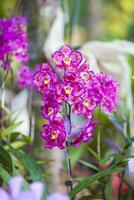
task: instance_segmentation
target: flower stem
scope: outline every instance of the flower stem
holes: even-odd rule
[[[8,56],[7,54],[6,61],[9,62],[8,70],[7,68],[5,74],[5,75],[2,81],[1,88],[1,97],[0,102],[1,100],[1,106],[4,111],[5,107],[5,88],[7,79],[9,72],[11,69],[11,64],[12,54],[9,54]]]
[[[99,161],[101,158],[101,146],[100,142],[101,144],[101,139],[100,126],[98,128],[97,143],[97,149]],[[98,121],[100,121],[101,113],[101,107],[99,104],[99,110],[98,117]]]
[[[67,134],[66,149],[67,160],[68,174],[68,180],[65,181],[65,184],[68,188],[69,186],[69,191],[71,191],[73,187],[72,174],[71,158],[70,150],[71,144],[71,105],[69,103],[65,103],[66,112],[67,120],[68,118],[67,127]]]

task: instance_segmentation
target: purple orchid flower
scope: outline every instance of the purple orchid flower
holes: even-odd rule
[[[0,188],[0,199],[3,200],[41,200],[42,198],[43,188],[43,184],[39,182],[37,182],[30,184],[30,186],[28,190],[23,190],[22,188],[23,178],[20,176],[16,176],[18,177],[13,177],[9,182],[9,190],[7,193],[4,189]]]

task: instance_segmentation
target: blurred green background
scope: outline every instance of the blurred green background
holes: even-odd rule
[[[82,40],[86,41],[90,39],[112,40],[118,38],[123,39],[127,39],[133,41],[134,39],[134,1],[132,0],[80,0],[80,13],[78,21],[79,26],[80,30],[84,33],[82,36]],[[6,17],[10,16],[11,13],[12,15],[12,9],[14,10],[15,6],[19,3],[25,4],[25,7],[30,7],[31,11],[34,7],[34,3],[35,4],[39,1],[37,0],[28,0],[30,1],[22,0],[17,0],[19,1],[13,0],[0,0],[0,17]],[[54,0],[47,0],[43,3],[47,5],[50,3],[52,4],[54,2],[61,3],[65,0],[58,0],[60,1]],[[72,9],[74,3],[77,8],[79,0],[69,0],[70,2],[70,6]],[[37,6],[36,9],[39,9],[39,6]],[[36,17],[38,17],[37,14]]]

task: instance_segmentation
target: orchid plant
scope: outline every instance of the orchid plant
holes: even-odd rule
[[[19,16],[21,17],[11,17],[8,19],[0,19],[0,68],[5,74],[4,78],[2,78],[1,91],[0,129],[0,179],[0,185],[1,183],[1,178],[5,183],[9,182],[9,188],[8,192],[1,188],[0,189],[0,197],[4,200],[45,200],[68,200],[75,197],[80,192],[91,184],[96,182],[103,183],[103,177],[107,177],[115,172],[119,173],[122,172],[122,178],[128,161],[116,162],[116,158],[114,159],[115,163],[110,162],[110,164],[103,171],[100,164],[106,163],[105,158],[101,160],[100,151],[101,142],[100,139],[100,131],[99,127],[102,126],[100,114],[101,110],[107,116],[111,116],[115,112],[120,101],[119,96],[119,83],[113,76],[101,72],[99,73],[94,72],[89,62],[85,58],[81,51],[77,50],[69,44],[65,44],[56,51],[52,53],[50,61],[37,65],[32,72],[28,66],[29,60],[27,30],[26,32],[27,21],[25,17]],[[44,181],[44,174],[38,164],[32,156],[26,153],[31,153],[31,151],[25,149],[22,151],[13,147],[12,140],[17,138],[19,134],[15,132],[16,124],[12,126],[6,127],[4,125],[8,125],[9,121],[4,124],[5,120],[11,118],[8,116],[3,116],[3,111],[5,107],[5,100],[4,96],[5,84],[8,76],[8,72],[12,69],[11,64],[13,60],[16,60],[18,64],[22,67],[18,75],[17,81],[21,89],[27,88],[30,92],[36,90],[40,95],[42,103],[41,108],[41,114],[43,121],[42,129],[39,134],[40,138],[43,140],[45,148],[50,150],[56,147],[62,151],[66,151],[68,171],[68,178],[65,182],[65,184],[69,189],[69,196],[58,193],[48,195],[47,187]],[[81,182],[75,187],[72,172],[71,153],[70,148],[78,148],[84,144],[88,144],[91,140],[94,141],[94,131],[96,126],[98,127],[97,140],[97,153],[89,148],[91,153],[97,158],[97,162],[99,162],[99,167],[95,167],[91,164],[83,163],[94,169],[96,173]],[[126,144],[123,152],[116,146],[117,153],[124,155],[125,150],[132,144],[132,138],[126,135],[127,128],[124,124],[123,137],[125,138]],[[21,171],[23,174],[25,168],[31,177],[25,180],[20,176],[11,178],[12,175],[19,175]],[[84,123],[77,124],[75,128],[74,119],[80,116]],[[104,188],[100,187],[99,194],[101,189],[101,195],[104,200],[106,199]],[[111,148],[115,147],[113,143],[109,140],[106,141]],[[122,185],[121,181],[119,180],[118,188],[121,192]],[[95,113],[97,109],[99,116],[97,120],[95,117]],[[31,104],[35,101],[30,97],[30,109],[31,111]],[[22,136],[25,140],[25,142],[32,139],[30,138]],[[114,183],[114,178],[121,177],[117,174],[112,176]],[[21,161],[24,166],[18,170],[20,165],[19,161]],[[38,182],[30,184],[28,182],[29,180]],[[31,121],[32,114],[30,111],[29,116]],[[22,187],[24,183],[26,190]],[[31,129],[29,135],[31,138]]]
[[[97,121],[93,121],[93,116],[94,112],[97,107],[102,108],[107,112],[110,113],[116,110],[116,107],[119,101],[118,94],[118,84],[116,80],[112,77],[108,75],[102,73],[96,74],[90,69],[90,65],[88,63],[84,58],[80,51],[74,50],[68,45],[64,45],[57,51],[52,54],[52,60],[55,66],[51,67],[48,63],[44,63],[36,67],[37,69],[33,75],[33,83],[38,92],[42,95],[42,100],[44,105],[41,107],[41,111],[42,117],[47,120],[47,124],[43,125],[43,129],[40,134],[41,138],[44,140],[46,148],[51,149],[54,147],[57,147],[61,149],[66,149],[67,153],[68,169],[68,173],[69,179],[65,182],[67,186],[69,185],[71,189],[73,184],[72,179],[71,161],[70,150],[70,146],[77,146],[81,144],[81,142],[86,142],[90,141],[93,137],[94,131],[94,127],[100,123]],[[73,133],[72,130],[72,113],[83,116],[86,122],[85,127],[77,132]]]

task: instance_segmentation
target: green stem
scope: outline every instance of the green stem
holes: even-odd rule
[[[71,3],[72,7],[70,8],[69,4],[69,0],[64,0],[63,3],[63,7],[65,15],[65,36],[68,42],[68,43],[73,44],[74,41],[73,41],[75,37],[76,30],[78,22],[79,13],[80,9],[80,0],[73,0]]]
[[[79,14],[80,8],[80,0],[74,0],[73,3],[73,7],[72,14],[70,18],[71,18],[70,23],[70,41],[72,45],[74,43],[75,33],[76,35],[76,30],[78,23]]]
[[[1,106],[4,111],[5,108],[5,88],[7,77],[8,77],[9,69],[8,69],[5,74],[4,78],[2,82],[1,91]]]

